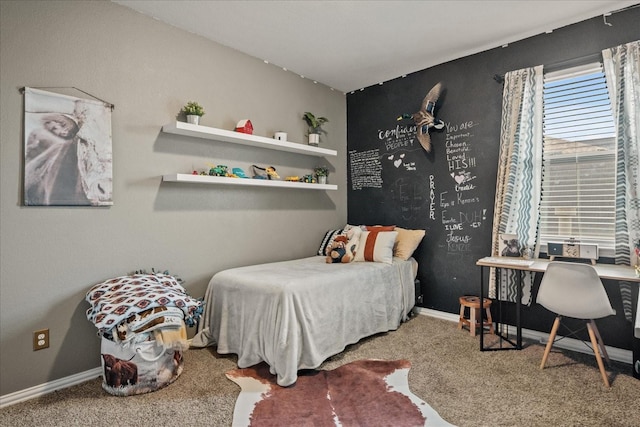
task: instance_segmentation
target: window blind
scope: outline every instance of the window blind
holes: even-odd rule
[[[572,238],[588,243],[597,243],[601,249],[612,249],[614,245],[615,217],[615,129],[605,77],[600,62],[580,66],[545,74],[543,94],[544,109],[543,120],[543,175],[540,214],[540,242],[544,244]]]

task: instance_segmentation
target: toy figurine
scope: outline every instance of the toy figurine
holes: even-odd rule
[[[254,173],[254,178],[259,179],[279,180],[280,176],[277,173],[275,167],[271,166],[264,168],[260,167],[256,165],[252,165]]]
[[[232,169],[232,173],[237,177],[242,178],[248,178],[245,173],[243,169],[237,167]]]
[[[307,183],[315,183],[316,181],[312,174],[306,174],[308,175],[304,175],[301,179],[302,182]]]
[[[247,119],[245,119],[239,121],[236,126],[235,131],[247,134],[253,134],[253,127],[251,121]]]
[[[356,227],[351,229],[344,234],[337,235],[327,252],[326,263],[350,263],[355,257],[355,252],[359,242],[361,233],[360,229]]]
[[[218,165],[210,168],[209,173],[210,176],[226,176],[227,174],[227,166],[223,165]]]

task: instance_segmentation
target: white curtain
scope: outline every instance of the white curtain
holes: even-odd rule
[[[616,130],[617,161],[616,166],[616,219],[615,242],[615,263],[625,265],[637,265],[640,261],[634,251],[635,246],[640,244],[640,74],[640,40],[603,50],[603,62],[612,104]],[[621,282],[620,286],[625,316],[631,322],[632,316],[631,283]]]
[[[516,235],[522,247],[535,248],[535,256],[538,252],[537,230],[542,173],[542,150],[543,66],[509,72],[505,76],[504,84],[499,159],[492,234],[492,256],[498,255],[501,234],[506,233]],[[489,284],[489,297],[515,302],[517,298],[517,271],[509,269],[500,269],[501,277],[496,277],[496,271],[492,269]],[[533,281],[533,274],[525,273],[522,283],[522,304],[531,304],[531,289]]]

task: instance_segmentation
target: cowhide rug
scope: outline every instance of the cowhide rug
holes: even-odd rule
[[[233,427],[256,426],[347,426],[453,426],[441,418],[436,411],[410,391],[408,385],[408,373],[411,365],[408,360],[387,361],[377,360],[363,360],[350,363],[330,371],[301,371],[295,384],[288,387],[277,386],[275,376],[269,373],[269,367],[264,363],[248,368],[229,371],[226,376],[239,385],[242,389],[235,406],[233,420]]]

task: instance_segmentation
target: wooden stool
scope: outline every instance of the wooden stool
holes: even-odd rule
[[[495,333],[494,332],[493,324],[490,310],[491,300],[484,298],[483,300],[482,307],[486,312],[487,319],[482,322],[482,312],[480,309],[480,298],[476,296],[463,296],[459,298],[460,306],[460,314],[458,326],[458,329],[462,329],[464,324],[470,327],[470,335],[475,336],[477,327],[481,327],[488,326],[491,334]],[[465,309],[467,306],[470,310],[469,319],[465,318]]]

